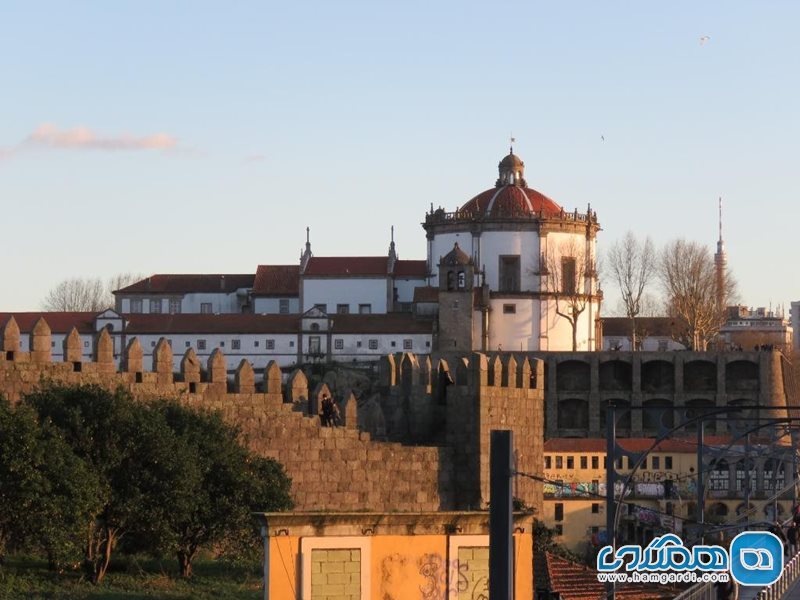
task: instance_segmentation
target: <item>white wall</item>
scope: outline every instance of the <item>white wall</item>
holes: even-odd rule
[[[505,351],[532,351],[539,350],[539,328],[540,324],[539,313],[540,300],[529,298],[492,298],[491,303],[491,310],[489,318],[489,351],[495,351],[499,348]],[[505,314],[502,307],[506,304],[515,304],[516,314]],[[480,338],[476,345],[480,348]]]
[[[425,278],[403,279],[398,278],[394,280],[394,287],[397,287],[398,297],[397,302],[409,303],[413,301],[414,291],[416,287],[426,286],[427,282]]]
[[[303,278],[303,304],[302,311],[305,312],[316,304],[326,304],[327,312],[332,315],[336,313],[337,304],[349,304],[350,314],[359,314],[359,304],[370,304],[372,314],[383,314],[387,312],[387,277],[382,278],[327,278],[323,279]]]
[[[181,297],[181,313],[191,314],[201,312],[201,304],[210,302],[212,306],[212,313],[219,314],[241,313],[241,304],[246,300],[246,296],[239,296],[235,293],[228,294],[220,293],[193,293],[182,295],[153,294],[137,296],[123,297],[121,301],[120,313],[131,313],[131,299],[137,298],[142,300],[142,313],[151,313],[150,300],[161,298],[161,313],[169,313],[169,300]]]
[[[374,361],[386,354],[405,351],[420,354],[427,354],[431,352],[432,334],[332,334],[332,358],[337,361],[344,362],[353,362]],[[369,346],[369,340],[377,340],[377,348],[372,350]],[[341,349],[336,349],[336,340],[341,340],[343,345]],[[411,348],[407,348],[403,345],[405,340],[411,340]]]
[[[572,327],[568,320],[557,315],[555,299],[548,299],[541,302],[541,330],[547,332],[547,339],[543,339],[541,350],[560,351],[572,351]],[[594,341],[595,325],[594,321],[599,309],[597,301],[587,305],[586,309],[579,315],[577,329],[577,351],[583,351],[594,350]],[[567,304],[562,299],[560,306],[562,313],[567,311]]]
[[[534,231],[504,232],[489,231],[483,233],[480,239],[480,268],[485,266],[486,274],[486,281],[492,290],[499,290],[499,257],[505,255],[516,255],[520,257],[520,291],[538,291],[538,277],[533,274],[538,270],[540,250],[538,233]]]
[[[128,343],[134,337],[138,338],[144,354],[144,371],[152,371],[152,353],[161,337],[166,337],[172,346],[175,373],[180,371],[180,363],[186,350],[193,347],[204,370],[211,353],[218,347],[225,356],[228,371],[233,373],[243,358],[249,360],[255,369],[263,369],[271,360],[275,360],[282,368],[296,364],[297,354],[297,334],[214,334],[194,333],[189,334],[151,335],[128,336]],[[232,346],[232,340],[240,340],[240,348],[236,351]],[[266,344],[267,340],[274,340],[274,349],[267,349]],[[204,350],[198,348],[198,340],[205,340],[206,346]]]
[[[257,297],[253,299],[253,312],[256,314],[280,314],[280,298]],[[289,300],[289,314],[298,314],[300,311],[299,297],[291,297],[289,298],[284,298]]]

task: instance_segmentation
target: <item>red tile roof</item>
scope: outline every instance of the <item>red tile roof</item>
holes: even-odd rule
[[[77,328],[79,333],[95,333],[94,319],[100,313],[90,312],[19,312],[11,313],[5,312],[0,314],[0,328],[2,328],[12,315],[16,321],[21,333],[29,333],[38,319],[43,316],[53,333],[69,333],[73,326]]]
[[[597,580],[597,571],[589,567],[572,562],[547,552],[546,558],[551,591],[559,593],[562,600],[598,600],[598,598],[605,598],[604,585]],[[621,600],[659,600],[663,598],[673,598],[676,594],[668,589],[659,589],[655,586],[651,588],[642,584],[628,584],[623,586],[618,584],[615,593],[615,597]]]
[[[427,260],[397,260],[395,264],[394,275],[396,277],[400,277],[423,278],[427,276]]]
[[[470,214],[476,217],[482,216],[503,217],[526,216],[542,213],[546,216],[555,216],[561,213],[562,209],[556,202],[536,190],[513,185],[507,185],[487,190],[477,195],[461,207],[459,212],[465,215]]]
[[[249,289],[253,287],[255,276],[251,274],[156,274],[114,292],[125,294],[133,293],[140,294],[155,293],[174,294],[197,293],[231,293],[241,288]]]
[[[346,277],[357,276],[388,276],[388,260],[387,256],[359,257],[321,257],[313,256],[308,263],[304,275],[313,277],[317,276],[330,277],[342,276]]]
[[[418,286],[414,290],[413,302],[433,303],[438,303],[439,291],[438,287],[428,286]]]
[[[327,257],[313,256],[309,261],[303,276],[314,277],[384,277],[389,275],[388,268],[388,256],[338,257]],[[393,276],[397,277],[414,278],[424,278],[427,274],[427,264],[425,260],[396,260]]]
[[[252,291],[253,296],[299,296],[299,265],[258,265]]]
[[[333,322],[332,333],[370,333],[379,334],[384,333],[389,334],[393,333],[408,334],[431,334],[433,330],[433,319],[420,319],[409,313],[390,313],[386,314],[362,315],[350,314],[346,315],[338,314],[331,316]]]
[[[217,315],[201,314],[126,314],[125,318],[128,322],[126,330],[129,335],[142,334],[186,334],[203,333],[210,334],[217,333],[221,334],[234,333],[297,333],[299,329],[299,315],[222,314]]]

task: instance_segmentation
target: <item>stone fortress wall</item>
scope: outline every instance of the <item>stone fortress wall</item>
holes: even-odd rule
[[[173,372],[173,352],[165,338],[155,347],[151,365],[145,365],[141,346],[136,338],[129,340],[118,370],[114,363],[113,342],[107,330],[101,330],[95,339],[92,361],[83,361],[83,342],[75,329],[63,341],[63,362],[52,362],[52,335],[45,319],[40,319],[30,333],[29,352],[20,352],[20,331],[12,317],[0,329],[0,394],[13,403],[45,382],[68,384],[95,384],[110,389],[125,388],[139,401],[170,397],[192,407],[220,411],[226,420],[239,427],[251,450],[282,462],[293,481],[293,494],[298,510],[428,511],[485,508],[488,500],[488,430],[505,427],[515,431],[519,471],[534,471],[543,445],[542,361],[492,362],[479,353],[460,360],[451,371],[444,360],[432,372],[428,356],[423,360],[410,353],[385,358],[381,371],[387,406],[410,407],[405,421],[414,429],[426,421],[422,414],[445,416],[438,436],[423,435],[389,436],[379,407],[364,401],[361,408],[353,394],[339,399],[344,427],[322,428],[319,417],[321,395],[331,392],[324,382],[311,391],[303,371],[294,371],[284,385],[280,368],[273,362],[258,374],[245,359],[238,367],[232,381],[228,379],[224,355],[217,349],[202,366],[193,349],[185,350],[178,374]],[[518,483],[515,495],[529,505],[542,509],[541,487],[528,479]],[[443,411],[429,391],[444,389],[438,382],[453,377],[454,384],[446,392]]]

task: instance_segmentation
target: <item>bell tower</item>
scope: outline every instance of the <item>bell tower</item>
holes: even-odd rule
[[[474,261],[455,243],[453,248],[448,254],[441,258],[438,266],[439,296],[439,306],[438,349],[444,352],[453,351],[464,352],[473,350],[473,290],[475,270]]]

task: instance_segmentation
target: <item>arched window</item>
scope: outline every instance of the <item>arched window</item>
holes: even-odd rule
[[[454,288],[454,275],[453,271],[448,271],[447,274],[447,290],[451,292]]]
[[[464,289],[465,287],[465,275],[464,271],[459,271],[458,274],[457,281],[458,289]]]

